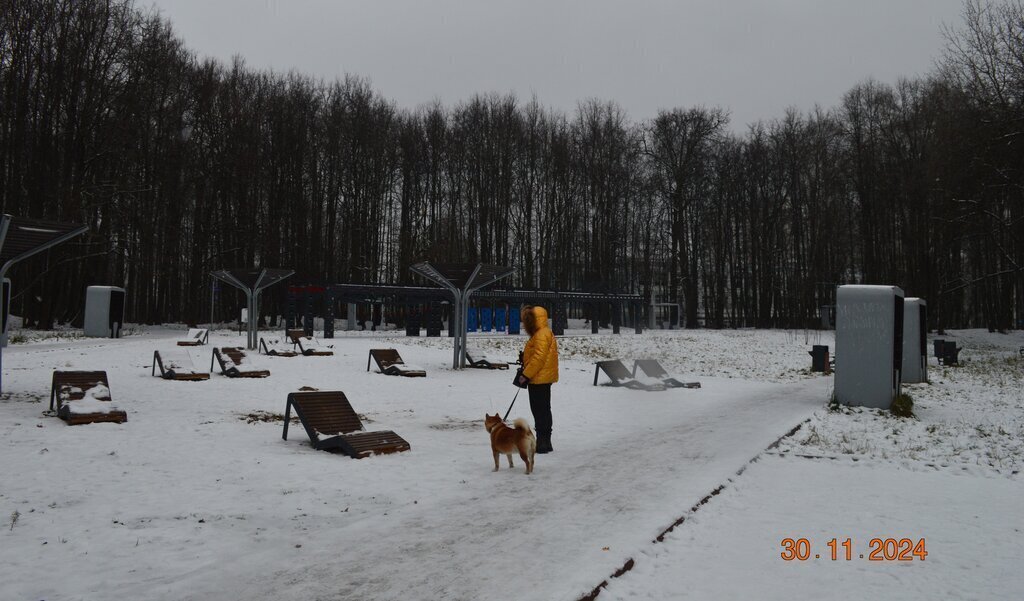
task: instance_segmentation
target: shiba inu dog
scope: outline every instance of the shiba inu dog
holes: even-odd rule
[[[532,474],[537,443],[535,436],[526,420],[518,417],[513,423],[513,427],[508,427],[497,413],[493,416],[485,414],[485,428],[490,433],[491,444],[495,465],[494,471],[499,471],[499,454],[507,455],[510,469],[513,467],[512,456],[512,451],[518,451],[519,455],[526,465],[526,474]]]

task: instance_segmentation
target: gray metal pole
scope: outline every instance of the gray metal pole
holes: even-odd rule
[[[449,327],[452,331],[453,347],[453,369],[459,369],[459,355],[461,340],[458,324],[462,324],[461,311],[461,301],[457,294],[453,304],[452,316],[449,323]]]
[[[463,293],[462,298],[463,309],[461,325],[461,346],[462,348],[458,358],[459,365],[459,369],[465,368],[465,355],[468,348],[468,319],[469,297],[469,293]]]
[[[210,320],[210,324],[209,331],[214,331],[214,315],[215,301],[216,279],[211,277],[211,299]]]

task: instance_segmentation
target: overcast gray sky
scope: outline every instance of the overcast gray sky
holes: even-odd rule
[[[661,108],[702,104],[729,108],[736,131],[751,122],[781,116],[786,107],[835,106],[847,89],[868,76],[887,83],[928,72],[942,49],[941,24],[960,24],[962,0],[467,0],[156,0],[156,4],[194,52],[227,60],[238,53],[251,67],[286,71],[292,69],[329,79],[348,73],[369,77],[377,90],[403,107],[413,108],[436,98],[449,105],[479,92],[514,92],[524,100],[536,93],[542,104],[572,112],[579,100],[591,97],[618,101],[634,120],[650,118]]]

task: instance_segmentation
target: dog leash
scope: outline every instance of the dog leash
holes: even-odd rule
[[[520,389],[522,388],[518,389],[514,397],[512,402],[509,407],[508,410],[504,416],[502,421],[506,421],[517,398],[522,389]]]

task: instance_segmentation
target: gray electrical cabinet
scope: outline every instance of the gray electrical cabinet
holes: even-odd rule
[[[844,285],[837,289],[835,394],[837,402],[847,405],[888,409],[900,391],[903,352],[904,292],[897,286]]]
[[[905,383],[922,383],[927,381],[927,304],[925,300],[911,297],[904,300],[903,351],[901,381]]]
[[[108,286],[88,286],[86,293],[86,305],[84,323],[84,332],[85,336],[119,338],[121,328],[124,322],[125,292],[123,288]]]

